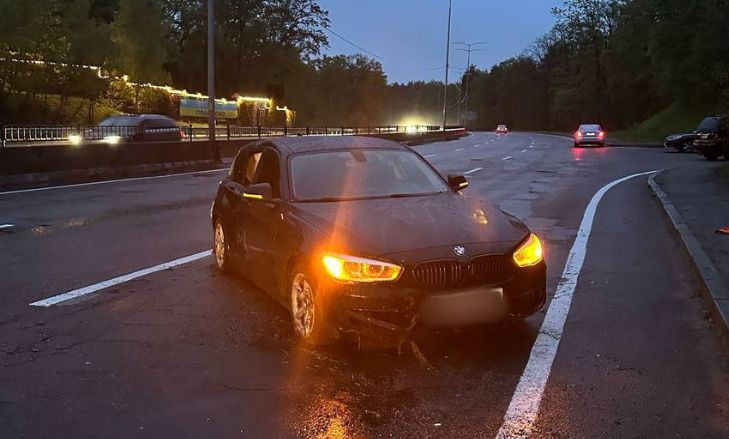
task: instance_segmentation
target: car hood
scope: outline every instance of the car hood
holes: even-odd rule
[[[480,254],[505,251],[512,248],[525,238],[529,231],[521,222],[482,199],[471,197],[463,193],[448,192],[440,195],[390,199],[377,199],[335,202],[311,203],[296,203],[295,214],[323,234],[325,241],[323,245],[331,250],[352,253],[364,257],[397,256],[424,249],[441,249],[433,257],[453,256],[453,247],[459,245],[472,248]]]

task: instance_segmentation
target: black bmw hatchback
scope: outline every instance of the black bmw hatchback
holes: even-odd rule
[[[545,302],[546,269],[540,240],[523,223],[465,190],[469,182],[461,175],[441,176],[427,161],[409,148],[391,141],[364,137],[315,137],[271,139],[250,144],[239,150],[227,178],[221,181],[211,212],[216,267],[224,271],[236,271],[251,280],[291,311],[294,332],[306,343],[320,344],[347,334],[401,342],[415,328],[465,327],[501,321],[509,316],[526,317],[540,310]]]

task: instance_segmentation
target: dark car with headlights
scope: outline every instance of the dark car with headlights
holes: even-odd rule
[[[729,161],[729,120],[724,116],[714,116],[712,117],[707,117],[701,122],[696,131],[697,137],[693,142],[693,148],[708,160],[715,160],[722,155]]]
[[[119,115],[108,117],[96,126],[88,129],[84,134],[84,139],[88,141],[98,141],[110,144],[137,142],[147,142],[180,141],[183,136],[183,130],[175,120],[163,115],[153,114],[133,114],[129,115]]]
[[[222,271],[237,271],[255,283],[291,311],[295,334],[306,343],[321,343],[345,334],[374,336],[381,340],[403,341],[414,327],[430,328],[461,327],[499,322],[510,316],[526,317],[540,310],[545,302],[546,270],[540,241],[524,224],[467,190],[468,182],[462,175],[441,176],[426,160],[406,146],[387,140],[362,137],[270,139],[247,145],[238,152],[227,177],[220,184],[211,210],[215,264]]]
[[[674,149],[680,152],[684,152],[693,149],[693,141],[698,138],[698,134],[695,132],[692,133],[675,134],[667,136],[664,142],[664,147],[667,149]]]

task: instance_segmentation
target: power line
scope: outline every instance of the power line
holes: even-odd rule
[[[342,40],[356,48],[376,58],[383,59],[381,56],[377,55],[370,51],[358,45],[350,40],[346,38],[329,28],[325,28],[325,30]]]

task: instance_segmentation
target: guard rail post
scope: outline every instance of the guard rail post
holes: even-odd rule
[[[1,122],[0,125],[0,148],[4,148],[5,146],[5,128],[3,124]]]
[[[261,128],[260,123],[257,127],[257,134],[259,141],[261,138]]]
[[[288,129],[287,125],[284,125],[283,133],[284,137],[287,137],[288,133]]]
[[[229,124],[226,124],[227,138],[227,140],[230,140],[231,137],[230,126]]]
[[[306,136],[309,136],[310,134],[310,128],[308,125],[306,128]]]

